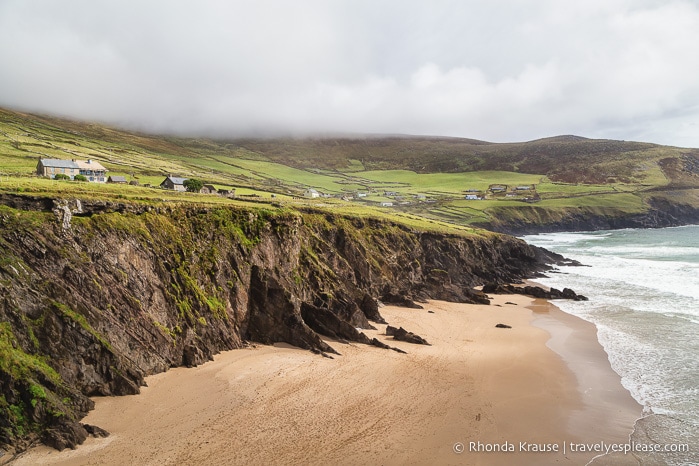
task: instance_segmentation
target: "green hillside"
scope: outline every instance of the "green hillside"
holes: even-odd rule
[[[659,198],[674,204],[699,208],[699,150],[623,141],[594,140],[573,136],[562,136],[521,143],[498,144],[459,138],[392,136],[220,140],[139,134],[99,125],[0,109],[0,192],[60,193],[67,195],[139,200],[144,202],[169,201],[214,203],[260,201],[281,203],[429,220],[464,226],[475,224],[502,227],[509,223],[555,223],[572,215],[619,218],[648,213]],[[109,169],[108,175],[122,175],[140,186],[91,185],[84,183],[52,181],[34,175],[38,158],[95,159]],[[157,188],[167,174],[199,179],[225,189],[236,188],[237,201],[214,196],[176,193]],[[312,187],[326,196],[315,199],[302,199],[303,192]]]

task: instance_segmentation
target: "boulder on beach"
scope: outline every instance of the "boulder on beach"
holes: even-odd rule
[[[386,335],[393,336],[395,340],[404,341],[409,343],[426,345],[430,345],[425,339],[413,333],[408,331],[401,327],[397,328],[393,327],[389,325],[386,329]]]

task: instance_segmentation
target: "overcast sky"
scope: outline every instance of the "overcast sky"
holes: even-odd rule
[[[116,124],[148,131],[231,136],[253,133],[392,133],[460,136],[497,142],[522,141],[563,134],[699,147],[699,0],[385,0],[256,0],[244,1],[102,0],[0,0],[0,105]]]

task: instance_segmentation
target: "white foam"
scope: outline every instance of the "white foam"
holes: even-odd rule
[[[535,244],[539,246],[546,247],[546,245],[553,246],[572,244],[582,241],[587,241],[602,240],[609,236],[609,233],[602,234],[596,233],[545,233],[543,234],[523,236],[522,239],[531,244]]]
[[[699,254],[696,262],[682,261],[656,260],[649,258],[620,257],[613,254],[614,248],[608,248],[610,252],[602,254],[595,248],[584,249],[576,248],[569,248],[559,249],[551,248],[571,259],[575,259],[591,267],[559,267],[560,272],[573,276],[584,276],[599,280],[595,287],[609,288],[615,282],[618,288],[624,288],[630,285],[640,287],[633,292],[642,295],[647,295],[651,298],[660,293],[666,293],[693,298],[699,300]],[[694,307],[699,310],[699,301]]]
[[[551,234],[525,237],[530,243],[545,247],[591,267],[559,267],[561,272],[538,280],[545,285],[559,288],[568,287],[591,298],[586,302],[557,301],[557,305],[565,311],[595,323],[598,329],[598,338],[608,354],[611,365],[621,376],[623,384],[644,408],[646,413],[665,414],[686,419],[690,425],[699,425],[699,362],[696,356],[699,350],[699,226],[678,229],[595,233]],[[699,438],[699,431],[694,428],[693,438]]]
[[[696,256],[699,257],[699,248],[695,247],[691,247],[664,245],[656,245],[650,248],[647,246],[622,246],[617,245],[613,246],[595,246],[588,248],[588,251],[597,254],[607,254],[628,257],[660,259],[665,261],[670,260],[675,257],[679,258]]]

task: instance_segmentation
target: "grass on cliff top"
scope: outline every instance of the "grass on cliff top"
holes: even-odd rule
[[[257,209],[264,209],[279,213],[290,212],[299,212],[309,208],[349,217],[375,218],[404,225],[416,230],[462,235],[487,235],[487,232],[462,225],[451,224],[438,219],[432,219],[402,211],[343,201],[338,199],[311,200],[277,195],[273,199],[270,193],[241,189],[242,196],[247,192],[257,197],[239,197],[231,200],[222,196],[170,191],[158,188],[147,188],[132,186],[49,180],[41,178],[11,178],[0,181],[0,192],[30,196],[57,198],[76,198],[84,200],[106,200],[117,203],[131,203],[156,206],[160,205],[179,206],[229,206],[234,208]]]
[[[0,192],[15,193],[45,197],[58,197],[88,199],[96,200],[100,199],[116,201],[122,200],[141,201],[150,203],[167,202],[177,202],[201,204],[218,204],[243,203],[258,200],[272,201],[272,193],[244,188],[235,191],[242,196],[240,199],[232,200],[222,196],[196,193],[178,192],[155,187],[131,186],[132,185],[81,182],[69,181],[60,181],[37,177],[16,177],[6,176],[0,178]],[[246,199],[245,195],[255,195]]]
[[[416,230],[434,232],[446,234],[469,235],[488,236],[493,234],[485,230],[471,227],[467,225],[461,225],[404,211],[388,209],[338,201],[332,201],[319,206],[313,206],[341,215],[349,217],[374,218],[388,221],[404,225]]]

